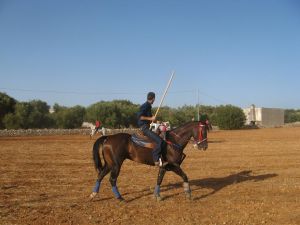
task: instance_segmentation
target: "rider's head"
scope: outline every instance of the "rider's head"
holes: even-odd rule
[[[153,103],[155,100],[155,93],[153,92],[149,92],[147,95],[147,101],[152,104],[153,104]]]

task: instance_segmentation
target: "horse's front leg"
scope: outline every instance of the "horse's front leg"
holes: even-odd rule
[[[166,169],[162,167],[160,167],[157,180],[157,185],[155,187],[154,193],[154,197],[155,197],[157,201],[161,201],[162,199],[161,195],[160,194],[160,186],[163,180],[163,178],[166,172]]]
[[[171,170],[182,178],[184,182],[183,184],[184,190],[185,193],[187,198],[190,199],[191,199],[191,191],[187,175],[184,173],[180,166],[173,166]]]

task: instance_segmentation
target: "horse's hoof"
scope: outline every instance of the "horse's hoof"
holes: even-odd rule
[[[90,201],[94,199],[94,198],[97,194],[97,192],[92,192],[89,197],[89,199]]]
[[[163,199],[164,198],[159,195],[155,195],[154,198],[155,198],[157,202],[159,202],[163,200]]]
[[[163,200],[164,199],[160,196],[157,196],[156,199],[157,202],[159,202]]]
[[[190,192],[186,193],[185,192],[186,197],[188,200],[192,200],[192,196]]]
[[[121,202],[125,202],[125,199],[122,197],[120,197],[116,199],[120,200],[118,201]]]

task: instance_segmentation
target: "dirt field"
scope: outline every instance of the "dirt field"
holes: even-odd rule
[[[209,133],[209,148],[206,152],[195,150],[189,145],[185,151],[187,157],[182,166],[189,177],[193,196],[193,201],[185,199],[181,179],[174,174],[166,173],[162,188],[162,194],[165,199],[161,202],[156,202],[153,197],[153,190],[156,180],[158,169],[129,161],[125,161],[118,181],[119,189],[127,203],[119,203],[113,196],[107,176],[103,181],[100,193],[92,202],[87,201],[96,179],[96,174],[92,162],[91,150],[93,142],[86,136],[19,137],[5,138],[0,138],[0,224],[138,224],[222,224],[243,224],[247,225],[256,224],[300,224],[300,128],[275,128],[269,129],[234,131],[218,131]]]

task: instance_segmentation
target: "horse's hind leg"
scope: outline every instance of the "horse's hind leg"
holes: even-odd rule
[[[161,201],[162,199],[160,195],[160,186],[163,180],[164,176],[166,172],[166,169],[162,167],[160,167],[157,180],[157,185],[155,187],[154,193],[154,197],[155,197],[157,201]]]
[[[122,201],[124,200],[120,193],[119,193],[117,185],[117,179],[119,175],[120,169],[121,166],[119,165],[114,165],[111,170],[110,181],[112,188],[112,190],[115,196],[118,200]]]
[[[184,190],[185,193],[187,198],[190,199],[191,199],[191,191],[187,175],[184,173],[180,166],[173,166],[171,170],[182,178],[184,182],[183,184]]]
[[[99,193],[100,185],[101,187],[101,182],[105,176],[109,173],[110,170],[108,166],[106,165],[108,164],[105,164],[102,170],[98,174],[98,180],[97,178],[95,186],[93,190],[93,191],[90,196],[90,200],[91,200]]]

